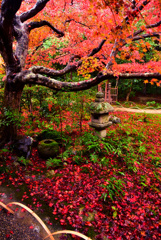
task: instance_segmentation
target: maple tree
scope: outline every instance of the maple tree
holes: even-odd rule
[[[161,40],[160,35],[160,28],[161,24],[160,15],[161,4],[160,0],[121,0],[117,1],[105,0],[98,1],[90,0],[85,1],[75,0],[62,0],[58,1],[50,0],[1,0],[0,29],[0,52],[4,62],[6,75],[5,81],[4,100],[4,109],[18,111],[22,92],[25,84],[35,84],[45,86],[57,91],[78,91],[87,89],[107,79],[120,78],[120,79],[129,78],[127,79],[139,78],[147,80],[156,79],[159,86],[161,78],[160,54],[155,48],[155,53],[150,62],[144,64],[144,55],[147,51],[151,51],[153,46],[152,41],[143,41],[146,39],[153,39],[159,44]],[[3,128],[2,139],[6,141],[14,139],[17,133],[16,125],[13,122]],[[83,81],[75,82],[64,82],[64,75],[72,71],[76,71],[87,78]],[[50,49],[44,47],[44,43],[46,38],[50,41]],[[129,63],[121,64],[117,64],[117,59],[124,60],[128,60]],[[55,63],[65,66],[60,69],[55,69]],[[57,41],[52,37],[53,33],[62,40]],[[96,76],[91,78],[90,73],[97,72]]]

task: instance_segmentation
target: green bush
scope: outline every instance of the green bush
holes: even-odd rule
[[[46,164],[47,168],[52,167],[57,167],[62,166],[62,162],[63,163],[61,159],[57,158],[49,158],[46,162]]]
[[[17,127],[21,127],[21,122],[23,118],[21,114],[16,111],[12,111],[7,109],[8,108],[4,108],[3,110],[3,114],[0,120],[0,127],[7,126],[11,125],[12,124],[16,125]]]

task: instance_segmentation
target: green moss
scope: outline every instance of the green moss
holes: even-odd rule
[[[71,140],[71,138],[70,137],[65,135],[63,131],[62,133],[60,132],[55,130],[51,130],[45,129],[47,130],[44,130],[38,135],[37,140],[38,142],[45,139],[52,139],[56,141],[61,147],[62,145],[66,147],[70,144]]]
[[[57,142],[55,140],[51,139],[46,139],[41,141],[40,141],[38,145],[38,151],[41,157],[46,158],[54,157],[58,154],[59,150],[59,146]]]
[[[94,113],[107,113],[115,110],[113,108],[109,103],[105,102],[107,103],[103,102],[104,103],[100,102],[94,102],[90,104],[90,108],[89,106],[91,112]]]
[[[43,146],[47,147],[52,148],[58,145],[58,144],[55,140],[51,139],[44,139],[46,140],[42,140],[40,143],[42,147]]]

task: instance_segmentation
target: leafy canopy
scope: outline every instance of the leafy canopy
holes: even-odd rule
[[[76,63],[81,59],[81,65],[78,69],[79,74],[89,78],[91,73],[97,71],[102,71],[107,70],[104,72],[112,71],[116,77],[120,72],[125,73],[138,72],[142,73],[151,72],[157,72],[161,73],[161,55],[155,45],[156,41],[158,46],[161,42],[160,33],[161,27],[160,20],[161,4],[160,0],[135,0],[73,0],[58,0],[60,1],[49,0],[44,9],[37,14],[32,20],[37,21],[46,20],[66,34],[63,38],[55,40],[52,29],[47,27],[37,28],[31,31],[30,36],[28,55],[26,68],[36,65],[43,65],[51,68],[55,67],[56,62],[65,66],[70,60],[71,56],[75,56]],[[36,4],[37,0],[25,0],[22,4],[18,14],[28,11]],[[145,56],[150,52],[154,52],[147,61]],[[92,51],[96,50],[99,46],[100,48],[96,54],[91,54]],[[122,60],[123,64],[119,64]],[[159,86],[161,82],[157,82]]]

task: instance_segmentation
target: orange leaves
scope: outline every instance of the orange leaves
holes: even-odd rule
[[[77,72],[78,72],[78,75],[81,75],[85,77],[86,79],[90,77],[90,74],[88,73],[91,73],[97,70],[99,70],[97,69],[101,66],[100,65],[97,59],[93,57],[87,57],[89,58],[84,58],[82,62],[82,66],[79,68]]]
[[[5,72],[4,68],[0,66],[0,74],[5,74]]]
[[[148,42],[145,42],[146,47],[149,49],[151,46],[152,45]]]
[[[161,81],[160,81],[155,84],[159,87],[161,87]]]
[[[154,82],[159,88],[161,85],[161,81],[157,81],[159,80],[154,78],[152,80],[151,78],[150,84],[153,85],[154,85]]]
[[[146,29],[144,25],[143,25],[139,28],[143,31]]]
[[[145,85],[146,84],[150,82],[148,80],[144,80]]]
[[[159,0],[159,6],[161,10],[161,0]]]
[[[124,6],[124,1],[122,0],[90,0],[90,2],[95,4],[97,7],[98,8],[102,9],[106,9],[108,7],[113,8],[113,10],[118,11]]]
[[[0,74],[5,74],[5,68],[2,66],[4,66],[4,62],[1,56],[0,57]]]
[[[141,231],[141,236],[145,237],[146,236],[146,232],[145,231]]]
[[[142,50],[143,52],[147,52],[147,48],[146,50],[145,46]]]
[[[157,82],[158,80],[154,78],[150,81]]]
[[[66,65],[72,55],[79,55],[80,59],[84,57],[83,62],[77,73],[89,79],[90,73],[102,69],[100,62],[102,61],[105,66],[110,59],[111,51],[114,51],[114,42],[118,39],[117,51],[117,57],[125,62],[131,62],[131,65],[113,66],[113,71],[114,75],[118,75],[119,72],[140,72],[144,73],[149,72],[159,72],[159,66],[157,69],[157,63],[152,64],[152,66],[136,64],[136,62],[144,62],[144,56],[148,54],[147,51],[152,49],[153,45],[150,41],[145,43],[144,38],[134,43],[133,38],[138,35],[133,34],[140,30],[141,34],[147,33],[146,22],[150,24],[154,24],[156,19],[158,22],[159,14],[155,9],[159,9],[157,3],[153,0],[153,6],[150,5],[141,12],[142,16],[138,14],[137,18],[134,19],[135,9],[131,10],[131,5],[127,4],[127,1],[119,0],[79,0],[75,1],[67,0],[60,0],[58,1],[50,0],[44,9],[32,20],[37,20],[44,19],[50,22],[55,27],[65,32],[66,38],[61,39],[60,47],[55,43],[47,49],[39,47],[37,51],[37,47],[42,45],[44,39],[52,37],[53,33],[49,28],[43,27],[32,32],[30,36],[30,46],[31,54],[34,52],[29,61],[29,64],[42,64],[48,67],[53,67],[53,64],[57,62],[60,64]],[[98,58],[84,58],[86,56],[94,49],[98,47],[100,42],[105,38],[106,42],[96,56]],[[24,11],[31,8],[36,2],[36,0],[30,0],[26,3],[24,0],[23,2],[21,10]],[[143,0],[137,0],[136,2],[139,7],[142,4]],[[155,16],[152,15],[150,10],[155,11]],[[127,16],[130,23],[128,25],[126,20]],[[156,60],[160,59],[157,52],[157,56]],[[160,84],[159,82],[151,81],[153,83]],[[149,28],[148,30],[153,32],[153,29]],[[44,58],[46,54],[48,57]],[[49,56],[50,52],[51,59]],[[62,41],[66,43],[65,45]]]
[[[156,84],[158,87],[161,87],[161,80],[159,81],[158,79],[152,78],[154,79],[149,80],[151,81],[145,80],[144,81],[145,84],[150,83],[152,85]]]

